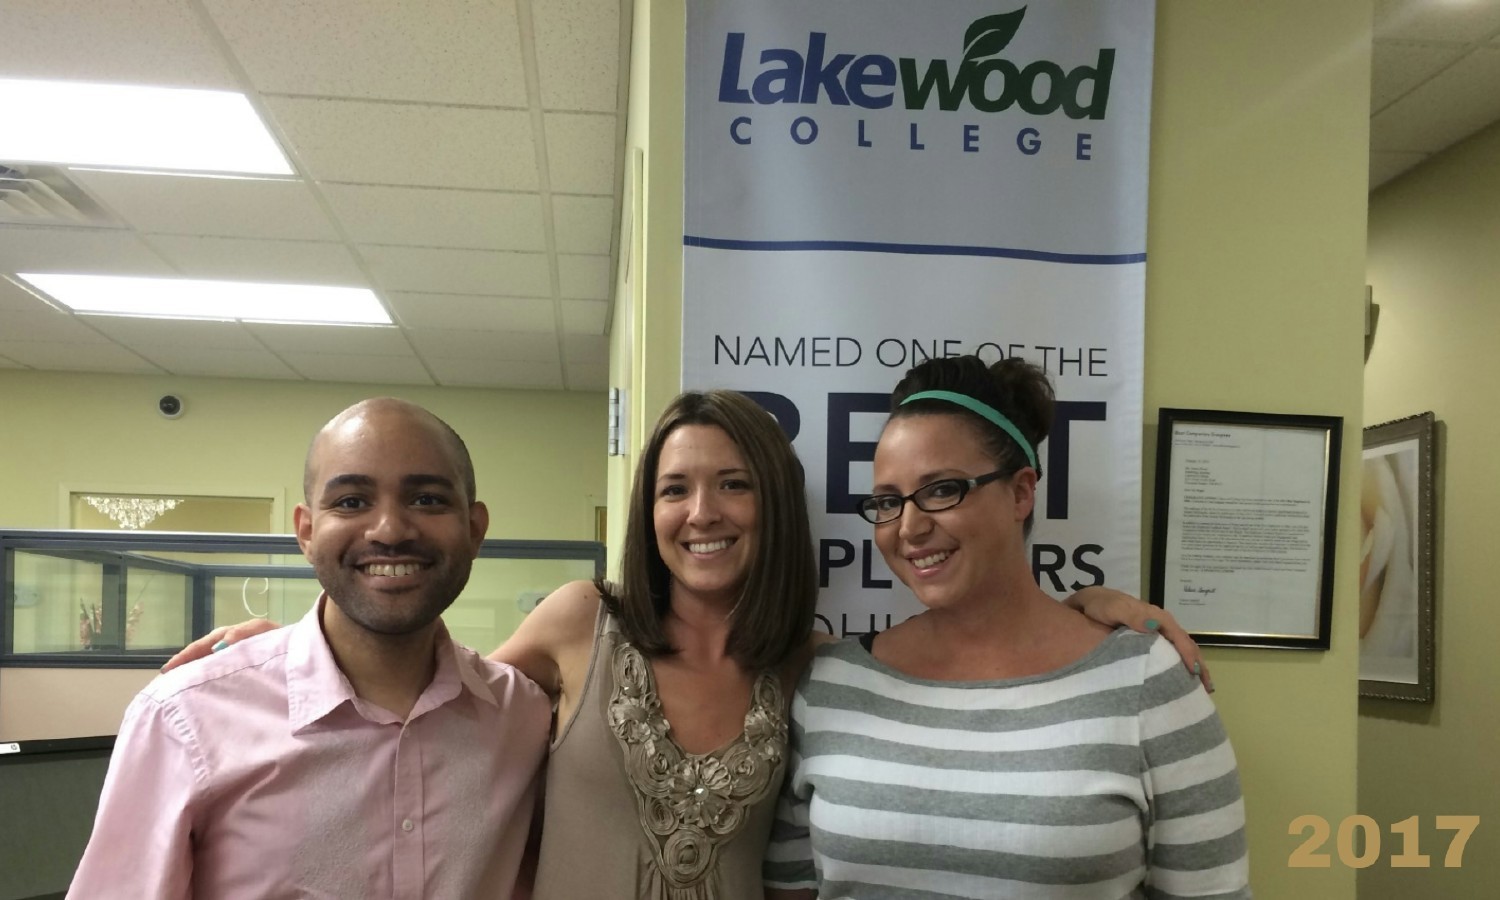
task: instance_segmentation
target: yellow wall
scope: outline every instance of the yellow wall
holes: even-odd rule
[[[273,497],[282,503],[280,530],[290,534],[292,508],[301,498],[301,465],[311,436],[338,410],[364,397],[392,394],[425,405],[447,421],[465,438],[475,462],[479,496],[492,507],[491,538],[592,540],[594,507],[604,504],[604,400],[599,394],[76,374],[0,371],[4,439],[0,441],[1,528],[67,528],[66,488]],[[185,399],[185,415],[172,421],[156,413],[156,399],[167,392]]]
[[[596,506],[606,505],[604,399],[598,394],[47,373],[0,370],[0,528],[48,529],[69,527],[68,491],[74,490],[273,497],[279,532],[292,532],[291,510],[301,498],[301,469],[308,442],[319,427],[342,408],[364,397],[392,394],[422,404],[449,422],[465,439],[475,463],[478,494],[491,508],[490,538],[593,540]],[[54,670],[0,669],[0,737],[6,740],[112,732],[127,702],[154,674],[149,670]],[[156,399],[167,392],[185,399],[185,415],[172,421],[157,414]]]
[[[1148,249],[1146,409],[1173,406],[1326,414],[1344,417],[1349,436],[1343,456],[1345,473],[1353,471],[1359,449],[1371,1],[1309,4],[1290,0],[1245,4],[1161,0],[1158,13]],[[1333,649],[1326,653],[1227,650],[1208,653],[1220,688],[1216,698],[1240,755],[1250,821],[1253,887],[1265,898],[1353,898],[1355,873],[1347,868],[1288,870],[1289,822],[1302,813],[1320,813],[1334,821],[1354,811],[1356,715],[1353,584],[1358,546],[1357,495],[1348,474],[1342,479]],[[682,62],[683,0],[641,3],[650,8],[650,135],[646,273],[651,280],[636,361],[651,368],[641,381],[646,421],[676,392],[680,368]],[[1155,417],[1148,412],[1146,460],[1152,459]]]
[[[1500,607],[1494,602],[1495,510],[1500,508],[1500,420],[1495,389],[1500,386],[1500,358],[1493,352],[1500,325],[1500,125],[1494,125],[1371,195],[1369,219],[1368,279],[1381,315],[1365,374],[1365,419],[1376,424],[1431,409],[1439,420],[1437,469],[1436,696],[1432,705],[1368,699],[1359,702],[1359,810],[1384,824],[1420,815],[1422,852],[1433,856],[1431,869],[1370,868],[1359,875],[1360,900],[1394,900],[1415,897],[1500,897],[1500,786],[1500,729],[1492,713],[1500,678]],[[1433,830],[1436,815],[1481,815],[1481,822],[1458,869],[1441,868],[1449,835]]]
[[[611,336],[611,384],[627,388],[627,454],[609,460],[608,485],[610,515],[609,570],[615,573],[628,509],[628,497],[640,447],[645,443],[660,413],[680,389],[682,206],[685,5],[682,0],[636,0],[634,5],[629,104],[625,158],[627,196],[622,213],[622,259],[629,252],[628,278],[623,264],[616,280],[616,303]]]
[[[1154,458],[1154,409],[1165,406],[1333,415],[1345,418],[1331,651],[1213,650],[1207,654],[1219,690],[1215,698],[1240,758],[1249,822],[1253,888],[1266,898],[1353,897],[1354,870],[1288,868],[1289,823],[1301,814],[1319,814],[1334,822],[1355,811],[1357,491],[1361,405],[1362,308],[1371,4],[1205,3],[1184,1],[1160,3],[1153,122],[1147,285],[1146,393],[1148,460]]]
[[[681,388],[681,292],[683,221],[685,18],[684,0],[636,0],[637,18],[636,44],[632,55],[642,64],[633,70],[630,129],[644,149],[645,194],[642,274],[644,285],[636,323],[632,445],[640,447],[661,411]]]

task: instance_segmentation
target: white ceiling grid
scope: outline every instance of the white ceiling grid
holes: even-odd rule
[[[630,0],[6,0],[0,77],[47,78],[244,91],[267,120],[299,174],[288,180],[200,178],[74,169],[66,173],[114,219],[89,226],[40,225],[0,218],[0,276],[31,271],[191,277],[367,286],[374,289],[398,325],[385,329],[82,317],[54,308],[0,277],[0,368],[600,391],[607,386],[607,340],[621,192]],[[1371,109],[1371,189],[1500,117],[1500,2],[1492,0],[1376,0]]]
[[[0,280],[0,367],[11,368],[599,391],[606,387],[609,302],[613,280],[625,94],[620,83],[630,17],[629,0],[445,0],[415,4],[398,0],[6,0],[7,49],[0,57],[0,76],[242,90],[266,119],[300,176],[289,180],[202,178],[70,168],[65,174],[106,210],[114,222],[44,226],[0,219],[0,274],[59,271],[373,287],[397,324],[394,328],[267,325],[75,316]]]
[[[1500,119],[1500,3],[1495,0],[1376,0],[1372,73],[1370,186],[1371,190]]]

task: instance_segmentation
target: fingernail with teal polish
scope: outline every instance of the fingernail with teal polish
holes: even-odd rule
[[[216,653],[228,647],[229,643],[223,640],[221,640],[212,646],[211,650]]]
[[[1159,621],[1153,618],[1145,621],[1145,628],[1149,631],[1157,631],[1160,627]]]

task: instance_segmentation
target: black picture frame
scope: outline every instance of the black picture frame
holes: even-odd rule
[[[1430,703],[1435,699],[1436,501],[1437,420],[1430,411],[1364,428],[1363,437],[1363,469],[1361,473],[1360,660],[1359,695],[1363,697]]]
[[[1330,648],[1338,501],[1343,422],[1342,417],[1162,407],[1159,412],[1149,602],[1170,611],[1199,644],[1324,651]]]

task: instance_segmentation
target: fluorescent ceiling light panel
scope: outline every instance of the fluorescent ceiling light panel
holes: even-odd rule
[[[211,179],[221,181],[238,180],[276,183],[302,180],[294,174],[290,176],[274,176],[255,174],[232,174],[212,172],[171,171],[136,168],[124,168],[97,166],[70,166],[69,170],[74,172],[134,175],[145,175],[165,177]]]
[[[62,274],[17,274],[19,278],[78,313],[108,315],[309,324],[388,325],[393,323],[372,291],[367,288],[135,277]]]
[[[243,94],[223,91],[12,79],[0,79],[0,160],[186,171],[294,175],[284,154]]]

